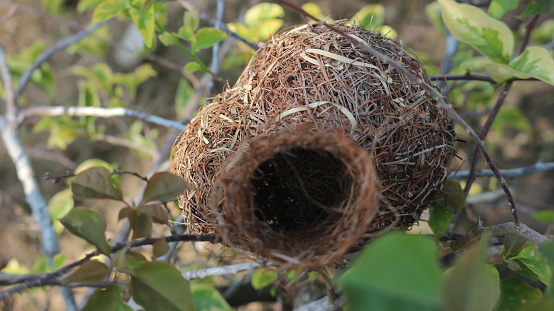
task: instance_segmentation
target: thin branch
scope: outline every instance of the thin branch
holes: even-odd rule
[[[506,195],[509,206],[511,210],[513,221],[519,226],[520,222],[515,202],[506,182],[499,170],[493,161],[484,143],[464,119],[459,116],[452,107],[445,102],[443,97],[435,88],[413,74],[400,63],[381,53],[360,39],[351,36],[334,26],[321,21],[318,22],[341,35],[364,51],[371,54],[388,63],[395,68],[413,82],[419,85],[439,103],[441,107],[445,109],[448,113],[472,138],[475,141],[498,180],[502,188]],[[315,20],[319,20],[301,8],[293,4],[286,0],[274,0],[285,5],[306,16]]]
[[[345,305],[345,301],[341,298],[331,301],[330,297],[326,296],[294,309],[294,311],[328,311],[341,310]]]
[[[11,76],[7,62],[7,59],[3,48],[0,44],[0,72],[3,86],[6,94],[5,98],[6,102],[6,116],[9,123],[10,123],[14,123],[17,111],[16,98],[13,89],[12,82],[13,80]],[[9,126],[13,126],[12,124]]]
[[[240,272],[253,270],[261,268],[274,266],[270,263],[251,262],[249,263],[245,263],[218,267],[214,267],[185,272],[181,274],[185,279],[189,280],[206,278],[214,276],[228,275],[232,274],[236,274]]]
[[[457,80],[478,81],[483,81],[488,82],[492,84],[497,84],[497,82],[488,75],[480,75],[472,74],[466,73],[468,74],[454,74],[440,75],[436,75],[430,76],[431,80],[438,81],[453,81]],[[515,77],[508,80],[506,82],[521,81],[542,81],[535,78],[519,78]]]
[[[551,240],[547,237],[535,231],[524,224],[517,225],[512,222],[500,224],[490,227],[478,227],[472,230],[461,238],[453,241],[442,242],[442,251],[443,255],[462,250],[474,244],[483,238],[486,233],[490,233],[492,237],[496,237],[505,236],[509,234],[514,234],[538,245]]]
[[[554,170],[554,162],[548,162],[546,163],[540,162],[529,166],[519,168],[509,169],[504,169],[500,171],[505,178],[513,178],[525,175],[541,172],[547,171]],[[466,171],[460,171],[452,173],[448,178],[459,179],[457,180],[468,178],[470,174],[470,170]],[[494,177],[494,173],[489,170],[480,170],[476,171],[476,176],[489,177]]]
[[[113,117],[131,116],[145,121],[151,123],[165,127],[176,129],[181,131],[187,128],[185,124],[135,110],[124,108],[84,107],[82,106],[77,107],[69,106],[38,106],[36,107],[31,107],[21,111],[18,116],[18,123],[21,124],[24,120],[26,118],[33,116],[60,116],[64,115],[71,116],[92,116],[108,118]]]
[[[198,11],[201,18],[209,22],[210,24],[215,25],[217,24],[217,19],[212,18],[211,16],[205,13],[200,11],[193,6],[189,1],[182,0],[178,0],[182,7],[188,10],[193,10]],[[257,44],[249,41],[244,38],[231,30],[223,23],[222,22],[221,29],[224,31],[230,36],[241,41],[250,47],[254,50],[256,50],[259,48]]]
[[[60,41],[37,57],[37,59],[33,62],[32,66],[23,73],[19,81],[17,89],[15,93],[16,100],[20,97],[22,93],[29,81],[33,72],[38,68],[54,54],[58,51],[66,48],[75,43],[79,41],[113,19],[106,19],[108,20],[101,21],[88,28],[81,31],[72,36]]]

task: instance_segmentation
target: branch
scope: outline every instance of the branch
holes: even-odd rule
[[[5,98],[6,102],[6,112],[7,120],[12,127],[12,124],[15,120],[17,106],[16,105],[16,98],[13,91],[12,80],[13,82],[12,76],[11,76],[7,62],[7,59],[2,46],[0,44],[0,72],[3,86],[6,94]]]
[[[181,274],[185,279],[189,280],[206,278],[214,276],[228,275],[232,274],[236,274],[240,272],[253,270],[266,267],[270,267],[275,266],[270,263],[252,262],[248,262],[250,263],[245,263],[218,267],[214,267],[185,272]]]
[[[286,0],[275,0],[275,1],[292,8],[305,16],[313,19],[344,37],[364,51],[371,54],[388,63],[402,73],[411,81],[417,84],[421,87],[437,101],[448,113],[472,138],[476,143],[484,156],[489,166],[494,173],[506,195],[509,206],[511,210],[513,220],[518,227],[520,225],[519,216],[517,212],[517,207],[512,195],[504,178],[493,161],[483,141],[464,119],[459,116],[452,107],[445,102],[443,97],[435,88],[413,74],[400,63],[381,53],[360,39],[349,35],[341,30],[318,19],[301,8],[293,4]]]
[[[549,162],[545,163],[541,162],[536,163],[536,164],[524,167],[512,169],[505,169],[500,171],[504,177],[509,178],[513,178],[518,177],[524,175],[547,171],[554,170],[554,162]],[[457,179],[458,180],[466,178],[470,176],[470,170],[466,171],[460,171],[450,174],[449,178]],[[477,176],[488,177],[495,177],[494,173],[490,170],[478,170],[476,173]]]
[[[79,41],[113,19],[106,19],[108,20],[101,21],[88,28],[81,31],[72,36],[60,41],[37,57],[37,59],[33,62],[32,66],[23,73],[19,81],[17,89],[15,95],[16,100],[20,97],[22,93],[29,81],[33,72],[38,68],[55,53],[60,50],[66,48],[71,45]]]
[[[334,301],[330,301],[330,297],[326,296],[294,309],[294,311],[328,311],[341,310],[345,305],[345,299],[339,298]]]
[[[464,80],[483,81],[488,82],[492,84],[497,84],[497,82],[488,75],[478,75],[472,74],[466,73],[468,74],[456,74],[440,75],[436,75],[430,76],[431,80],[438,81],[445,81]],[[520,78],[514,77],[506,81],[508,82],[519,81],[540,81],[539,79],[533,78]]]
[[[60,116],[64,115],[73,116],[94,116],[108,118],[113,117],[130,116],[158,125],[183,131],[186,127],[184,124],[157,116],[141,112],[136,110],[124,108],[85,107],[81,106],[77,107],[57,106],[38,106],[36,107],[31,107],[21,111],[18,116],[18,124],[22,123],[24,119],[33,116]]]
[[[63,282],[62,278],[74,268],[88,261],[93,257],[100,254],[96,251],[87,254],[81,259],[67,265],[53,272],[41,274],[23,275],[6,274],[0,273],[0,286],[21,284],[0,292],[0,301],[9,298],[14,294],[19,293],[25,290],[32,288],[50,285],[72,286]],[[119,251],[126,247],[131,248],[147,245],[151,245],[155,243],[160,239],[164,238],[167,242],[184,241],[197,242],[202,241],[216,243],[218,239],[213,235],[199,235],[184,234],[180,235],[174,235],[158,238],[147,238],[126,243],[118,243],[111,248],[112,253]]]
[[[516,225],[513,221],[508,223],[499,224],[492,227],[478,227],[472,230],[460,239],[452,241],[449,241],[442,243],[442,251],[443,255],[462,250],[474,244],[483,238],[486,233],[490,233],[492,237],[496,237],[505,236],[510,234],[514,234],[538,245],[551,240],[547,237],[537,232],[523,224]]]

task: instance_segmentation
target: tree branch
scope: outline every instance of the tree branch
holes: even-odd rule
[[[493,161],[483,141],[464,119],[459,116],[452,107],[445,102],[443,96],[432,86],[426,83],[420,78],[417,77],[408,70],[400,63],[381,53],[360,39],[351,36],[337,28],[318,19],[299,7],[286,0],[274,0],[285,5],[304,15],[317,21],[321,24],[341,35],[357,46],[362,50],[373,55],[395,67],[398,71],[405,75],[409,80],[419,85],[439,103],[441,107],[445,109],[448,113],[472,138],[476,143],[483,154],[488,164],[498,180],[507,198],[508,203],[511,210],[512,217],[516,225],[519,226],[520,222],[516,204],[504,178]]]
[[[20,97],[22,93],[29,81],[33,72],[38,68],[55,53],[60,50],[66,48],[71,45],[79,41],[113,19],[106,19],[108,20],[101,21],[88,28],[81,31],[72,36],[60,41],[37,57],[37,59],[33,62],[32,66],[23,73],[19,81],[17,89],[15,95],[16,100]]]
[[[33,116],[60,116],[64,115],[73,116],[94,116],[107,118],[114,117],[130,116],[151,123],[169,128],[177,129],[181,131],[185,129],[187,126],[181,123],[145,113],[136,110],[124,108],[85,107],[81,106],[77,107],[59,106],[38,106],[36,107],[31,107],[21,111],[18,116],[18,124],[22,123],[24,119]]]
[[[504,169],[500,171],[505,178],[513,178],[525,175],[552,170],[554,170],[554,162],[549,162],[545,163],[541,162],[536,163],[536,164],[524,167],[511,169]],[[458,180],[468,178],[471,172],[469,170],[465,171],[454,172],[448,177]],[[494,173],[490,170],[480,170],[476,171],[476,176],[491,177],[495,177]]]
[[[454,74],[440,75],[436,75],[430,76],[431,80],[438,81],[445,81],[464,80],[483,81],[488,82],[492,84],[497,84],[497,82],[488,75],[480,75],[472,74],[466,73],[468,74]],[[519,81],[540,81],[539,79],[533,78],[512,78],[506,81],[508,82]]]
[[[250,263],[245,263],[218,267],[214,267],[185,272],[181,274],[185,279],[189,280],[206,278],[214,276],[228,275],[232,274],[236,274],[240,272],[253,270],[266,267],[270,267],[275,266],[270,263],[252,262],[248,262]]]
[[[486,233],[490,233],[492,237],[496,237],[505,236],[509,234],[514,234],[538,245],[551,240],[547,237],[537,232],[523,224],[517,225],[513,222],[500,224],[490,227],[478,227],[472,230],[461,238],[453,241],[442,242],[442,253],[444,255],[462,250],[474,244],[483,238]]]

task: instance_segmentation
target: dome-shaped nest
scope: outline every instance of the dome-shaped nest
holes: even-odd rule
[[[234,86],[216,97],[212,103],[203,108],[176,142],[171,170],[196,187],[180,196],[180,203],[192,232],[222,234],[225,242],[284,263],[314,267],[328,264],[337,259],[361,238],[361,233],[375,234],[389,228],[407,228],[415,222],[434,194],[442,186],[453,151],[454,131],[446,112],[420,86],[410,81],[390,65],[362,51],[340,35],[321,25],[302,25],[281,31],[258,50]],[[412,73],[427,83],[431,82],[421,63],[397,42],[374,32],[338,24],[341,30],[366,42],[377,50],[402,63]],[[381,204],[373,204],[379,186],[373,181],[371,195],[361,194],[359,190],[368,185],[359,178],[375,170],[379,180]],[[348,241],[340,245],[334,227],[342,230],[339,219],[344,216],[355,222],[340,235]],[[329,146],[329,136],[338,147],[353,150],[342,153]],[[280,246],[273,243],[275,238],[299,241]],[[359,167],[354,157],[345,155],[354,152],[367,163]],[[258,152],[255,146],[264,146],[270,153]],[[333,252],[333,256],[320,260],[327,252]],[[245,163],[249,168],[235,169]],[[294,247],[301,247],[304,253],[299,253]],[[360,212],[361,207],[372,212]],[[238,199],[232,196],[242,192]]]

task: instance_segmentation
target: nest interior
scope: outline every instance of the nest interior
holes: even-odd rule
[[[340,35],[320,25],[302,25],[281,31],[267,42],[254,56],[235,85],[217,96],[212,103],[203,108],[176,141],[171,170],[196,187],[179,198],[187,222],[193,232],[212,233],[228,212],[229,196],[219,195],[228,203],[221,205],[211,200],[216,179],[226,171],[222,169],[223,163],[234,163],[238,161],[257,161],[251,148],[241,142],[276,133],[296,132],[304,124],[313,133],[326,133],[331,128],[341,131],[349,141],[371,156],[381,187],[381,203],[375,217],[362,229],[372,235],[390,228],[407,228],[415,222],[435,192],[439,190],[447,175],[447,170],[453,151],[454,131],[446,112],[421,87],[407,79],[393,67],[362,51]],[[342,177],[330,178],[324,169],[312,177],[306,167],[314,166],[301,161],[290,164],[290,153],[312,161],[323,161],[322,167],[336,167],[328,171],[345,170],[331,155],[311,150],[292,150],[267,158],[256,167],[270,177],[266,182],[275,186],[275,190],[268,191],[268,186],[255,180],[242,185],[257,194],[251,197],[257,210],[248,212],[251,222],[262,223],[270,232],[301,232],[305,228],[317,226],[329,217],[310,200],[315,196],[328,203],[345,197],[326,198],[327,185],[318,185],[320,179],[331,180],[338,186]],[[379,33],[337,24],[341,30],[364,41],[393,59],[400,62],[416,76],[431,85],[429,77],[421,63],[396,41],[383,37]],[[314,193],[311,197],[302,198],[310,217],[298,215],[294,217],[294,204],[288,204],[297,193]],[[257,240],[246,232],[246,236],[229,237],[228,244],[243,244],[244,239]],[[295,171],[302,174],[304,188],[308,183],[311,188],[306,192],[296,180]],[[269,255],[258,242],[252,242],[259,254]],[[320,236],[320,242],[329,245],[337,241],[321,242],[328,237]],[[267,197],[263,193],[278,197],[277,201]],[[356,233],[350,239],[360,239]],[[280,177],[289,175],[290,181]],[[305,224],[295,224],[303,219]]]

